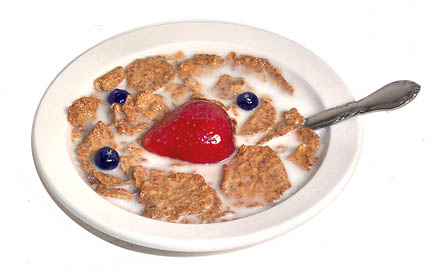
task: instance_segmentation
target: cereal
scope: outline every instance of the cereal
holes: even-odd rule
[[[291,186],[284,164],[293,162],[308,171],[317,160],[315,156],[320,144],[319,136],[311,130],[300,126],[305,121],[295,108],[281,114],[276,122],[278,113],[272,101],[283,101],[274,96],[273,91],[279,98],[291,97],[282,91],[294,92],[293,88],[282,76],[281,71],[264,58],[230,53],[225,59],[218,55],[206,54],[196,54],[191,57],[185,57],[181,50],[171,55],[154,56],[137,59],[124,68],[120,66],[95,80],[94,84],[96,91],[111,91],[120,85],[130,92],[123,105],[115,103],[98,111],[98,105],[106,102],[101,100],[106,95],[94,92],[92,96],[79,98],[68,109],[68,119],[72,126],[71,135],[84,179],[98,194],[106,198],[116,198],[115,205],[132,207],[133,212],[153,219],[186,224],[222,222],[239,218],[270,208],[277,202],[290,196],[290,192],[285,193]],[[164,157],[158,157],[143,150],[142,139],[147,129],[169,112],[169,107],[176,107],[195,99],[210,101],[219,105],[229,114],[234,134],[245,137],[234,137],[234,142],[237,146],[237,152],[220,163],[198,165]],[[116,149],[120,156],[119,168],[111,172],[101,171],[94,165],[92,159],[97,150],[105,146]],[[246,91],[252,91],[261,96],[259,106],[253,111],[240,110],[234,98]],[[289,140],[272,147],[261,145],[276,137],[283,136],[296,129],[295,134],[301,143],[288,158],[289,152],[297,146],[288,144]],[[290,176],[296,187],[297,179],[294,171]],[[266,81],[276,82],[277,86],[265,85]],[[261,93],[267,89],[273,99]],[[251,89],[245,79],[254,84],[255,90]],[[243,145],[253,144],[258,140],[257,145]],[[120,83],[126,78],[125,84]],[[238,75],[246,72],[245,76]]]
[[[264,58],[255,57],[250,55],[241,55],[237,56],[237,53],[232,52],[227,56],[227,60],[231,61],[234,67],[241,66],[250,71],[256,72],[261,75],[264,72],[270,76],[272,80],[274,80],[283,90],[289,92],[291,95],[294,91],[293,86],[289,83],[288,83],[281,73],[281,70],[272,65],[268,59]]]
[[[147,171],[144,167],[140,166],[135,166],[133,170],[133,177],[135,181],[135,185],[139,190],[147,178]]]
[[[172,65],[168,63],[164,57],[160,56],[155,56],[142,59],[137,59],[127,66],[126,71],[126,80],[129,87],[134,89],[139,92],[152,92],[157,90],[161,88],[169,82],[174,79],[175,75],[176,74]]]
[[[104,186],[117,186],[120,182],[121,184],[121,179],[118,177],[104,173],[101,172],[95,169],[92,169],[89,175],[89,178],[95,178],[98,182]]]
[[[120,199],[131,200],[132,198],[132,193],[125,189],[121,188],[107,188],[103,186],[97,186],[95,190],[97,193],[105,197],[115,198]]]
[[[166,55],[165,58],[168,62],[175,63],[176,63],[180,60],[185,58],[185,56],[184,52],[180,50],[181,51],[178,51],[171,55]]]
[[[296,131],[297,138],[302,142],[296,149],[294,153],[289,156],[288,155],[288,159],[298,165],[303,169],[308,171],[312,168],[310,167],[318,161],[315,155],[318,150],[320,146],[320,142],[319,137],[313,130],[309,128],[299,127]]]
[[[121,135],[125,135],[132,136],[136,134],[138,132],[140,132],[146,128],[147,128],[148,124],[149,123],[146,123],[132,124],[124,120],[122,120],[116,124],[117,132]]]
[[[98,106],[102,101],[96,98],[92,97],[81,97],[73,102],[73,103],[68,109],[68,120],[70,124],[79,129],[84,129],[87,122],[93,119],[96,119],[96,113]]]
[[[315,133],[312,129],[303,127],[298,127],[296,131],[297,138],[303,143],[310,145],[313,147],[317,149],[320,147],[320,140],[319,135]]]
[[[72,143],[75,143],[76,141],[81,139],[82,134],[84,130],[80,130],[78,127],[74,127],[73,129],[72,127],[71,138]]]
[[[92,155],[99,149],[106,146],[115,149],[119,148],[116,144],[114,134],[110,127],[106,126],[102,121],[98,121],[89,134],[78,146],[76,151],[78,156],[78,160],[80,163],[84,171],[87,172],[91,171],[93,168],[90,162],[90,156]]]
[[[125,155],[121,156],[120,162],[119,166],[121,171],[127,176],[130,176],[135,166],[139,165],[141,161],[142,162],[146,160],[143,156],[144,152],[144,149],[139,146],[137,142],[134,141],[126,146],[123,150],[123,151]]]
[[[262,206],[266,204],[271,203],[279,199],[286,190],[291,186],[284,166],[277,153],[267,146],[248,146],[242,145],[239,149],[235,157],[228,163],[223,168],[224,173],[223,180],[221,184],[221,190],[224,196],[234,201],[234,206]]]
[[[97,91],[101,92],[102,91],[109,92],[115,89],[125,78],[125,73],[124,69],[120,66],[116,67],[116,68],[102,76],[98,78],[94,81],[94,87]]]
[[[116,128],[118,134],[123,135],[132,136],[139,132],[143,131],[148,125],[148,123],[143,123],[133,124],[123,119],[118,119],[120,118],[122,114],[121,107],[119,104],[113,104],[111,107],[113,111],[113,123]]]
[[[136,98],[128,96],[125,102],[122,107],[122,110],[125,114],[128,122],[135,123],[140,121],[142,116],[146,117],[150,121],[156,120],[162,117],[165,113],[169,111],[169,108],[165,105],[163,95],[154,94],[151,92],[143,92],[136,96]]]
[[[165,91],[171,94],[174,99],[180,99],[186,96],[187,92],[187,87],[183,84],[179,84],[171,83],[166,86]]]
[[[235,116],[239,116],[238,107],[237,105],[233,103],[234,104],[230,104],[227,108],[228,111],[232,111],[233,115]]]
[[[276,125],[275,128],[271,129],[261,140],[259,140],[257,144],[262,144],[267,142],[276,137],[282,136],[289,133],[290,132],[299,126],[299,125],[304,123],[304,117],[300,114],[299,114],[297,108],[293,108],[288,111],[283,113],[282,117]]]
[[[125,102],[121,107],[121,111],[126,115],[126,118],[128,122],[135,123],[139,121],[142,117],[141,113],[140,113],[138,108],[135,104],[136,95],[128,95]]]
[[[191,77],[188,78],[184,80],[184,85],[188,88],[190,92],[194,93],[198,93],[202,91],[202,85],[195,79]]]
[[[177,100],[185,97],[185,96],[189,91],[193,94],[198,93],[200,93],[202,89],[202,85],[195,79],[191,77],[184,80],[183,79],[183,84],[170,83],[165,87],[165,91],[171,94],[173,98]]]
[[[274,150],[278,153],[282,153],[288,150],[289,148],[285,145],[278,145],[274,147]]]
[[[145,204],[143,215],[150,218],[163,219],[170,221],[176,221],[180,216],[193,214],[202,215],[205,220],[219,213],[222,209],[222,205],[218,196],[215,190],[207,185],[204,179],[201,175],[188,173],[176,173],[164,176],[158,172],[151,172],[149,179],[141,183],[140,188],[139,201]]]
[[[236,78],[226,74],[223,74],[219,79],[215,86],[215,88],[218,92],[218,97],[222,99],[231,99],[235,97],[250,88],[246,83],[244,79],[245,78],[240,77]]]
[[[127,154],[134,156],[142,156],[144,153],[144,149],[135,141],[134,141],[130,143],[123,149],[123,151],[126,155]]]
[[[181,79],[185,79],[190,77],[194,75],[199,75],[203,73],[207,70],[215,69],[222,66],[226,63],[223,58],[217,55],[203,54],[195,54],[192,58],[182,61],[178,66],[178,75]]]
[[[149,120],[152,121],[160,118],[169,111],[168,107],[165,105],[163,95],[154,94],[150,92],[145,92],[138,95],[135,104],[140,112]]]
[[[312,146],[305,144],[300,144],[296,149],[294,153],[290,155],[287,159],[293,162],[298,165],[303,169],[308,171],[310,170],[312,165],[316,163],[317,159],[315,157],[316,148]]]
[[[262,133],[272,128],[276,119],[276,111],[268,99],[264,98],[261,100],[261,104],[252,116],[244,123],[239,132],[238,135],[247,136],[256,135],[254,134]]]

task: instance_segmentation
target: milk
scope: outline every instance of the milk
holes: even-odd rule
[[[282,113],[294,107],[306,117],[316,113],[323,109],[318,97],[313,89],[301,78],[293,72],[282,67],[283,76],[296,88],[292,96],[270,80],[264,81],[262,77],[254,73],[244,71],[241,66],[233,70],[229,65],[215,70],[212,70],[201,76],[194,76],[203,86],[202,93],[206,98],[218,100],[227,105],[235,103],[235,99],[229,100],[222,100],[217,97],[218,93],[213,88],[221,75],[226,74],[236,77],[243,77],[248,85],[252,88],[251,91],[257,95],[260,100],[265,96],[270,96],[277,113],[276,123]],[[321,138],[321,147],[317,154],[318,162],[310,171],[305,171],[286,159],[300,143],[297,139],[294,132],[273,139],[265,144],[277,151],[277,146],[282,145],[288,147],[286,151],[278,154],[286,169],[291,186],[278,201],[264,207],[252,208],[238,208],[229,206],[236,213],[226,218],[235,219],[251,215],[272,207],[283,201],[289,201],[289,198],[304,186],[317,170],[325,154],[328,143],[329,134],[325,129],[317,132]],[[225,160],[215,164],[193,164],[161,156],[145,151],[143,157],[147,160],[141,163],[144,168],[190,173],[197,173],[204,177],[207,184],[216,190],[226,209],[228,201],[224,198],[219,186],[222,180],[222,172],[223,164],[228,163],[235,153]],[[133,213],[141,214],[145,206],[138,203],[136,194],[132,200],[105,198],[115,205]],[[154,93],[164,96],[166,104],[171,110],[189,100],[188,95],[182,99],[176,101],[162,88]],[[235,136],[236,149],[242,145],[254,145],[265,134],[258,134],[253,136]],[[238,122],[238,130],[255,111],[246,111],[238,108],[238,117],[231,110],[227,113]],[[112,123],[112,113],[108,105],[101,105],[98,109],[97,118],[107,124]],[[131,137],[116,135],[116,139],[120,147],[139,138],[140,134]],[[70,155],[80,174],[85,178],[79,167],[76,157],[75,149],[79,142],[70,143]],[[106,173],[115,175],[124,178],[123,174],[118,168]],[[101,99],[105,101],[107,93],[94,93]],[[131,89],[127,88],[124,81],[119,87],[134,93]],[[207,51],[203,53],[213,53],[224,56],[228,53]],[[176,163],[186,164],[184,166],[172,166]],[[187,58],[194,53],[186,53]],[[118,154],[123,155],[122,150]]]

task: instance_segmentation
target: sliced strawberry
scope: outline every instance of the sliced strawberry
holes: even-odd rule
[[[142,145],[148,151],[156,154],[194,163],[213,163],[221,161],[227,158],[233,153],[235,148],[234,144],[233,129],[230,119],[225,110],[215,103],[203,100],[197,100],[186,103],[167,114],[149,130],[145,133],[142,139]]]

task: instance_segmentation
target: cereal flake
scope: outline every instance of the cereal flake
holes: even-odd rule
[[[222,99],[231,99],[242,93],[250,88],[246,83],[243,77],[235,77],[225,74],[219,78],[219,79],[214,88],[218,91],[218,97]]]
[[[218,68],[224,65],[225,63],[224,59],[218,55],[204,54],[195,54],[192,58],[182,61],[178,66],[178,74],[181,79],[185,79],[190,77],[194,75],[198,75],[202,74],[207,70]]]
[[[150,171],[150,178],[141,183],[139,198],[140,203],[144,203],[145,207],[143,215],[150,218],[159,219],[165,219],[169,221],[176,221],[181,216],[194,214],[199,215],[204,220],[209,220],[215,215],[219,214],[222,209],[222,204],[215,190],[206,184],[205,180],[201,175],[188,173],[174,173],[164,177],[160,172]]]
[[[290,155],[287,159],[293,162],[308,172],[310,170],[312,165],[314,165],[317,161],[315,155],[318,150],[320,146],[320,140],[319,135],[315,133],[312,129],[303,127],[299,127],[296,131],[297,138],[302,142],[296,149],[294,153]]]
[[[263,144],[267,142],[276,137],[282,136],[289,133],[290,132],[295,129],[300,125],[304,123],[304,117],[300,114],[296,108],[293,108],[288,111],[283,113],[282,117],[276,125],[275,128],[271,129],[261,140],[259,140],[257,144]]]
[[[249,136],[264,132],[272,128],[276,119],[276,110],[267,98],[263,98],[260,105],[254,114],[244,123],[239,132],[239,135],[244,136]]]
[[[225,164],[223,169],[224,173],[223,179],[221,185],[221,190],[225,197],[233,201],[235,206],[244,206],[249,207],[262,206],[266,204],[271,203],[279,199],[286,190],[291,186],[284,166],[277,153],[267,146],[248,146],[242,145],[239,149],[235,157],[227,164]]]
[[[126,71],[126,79],[128,86],[134,89],[139,92],[152,92],[157,90],[161,88],[169,82],[174,79],[176,74],[172,65],[168,63],[164,57],[160,56],[155,56],[142,59],[137,59],[127,66]]]
[[[68,120],[71,125],[80,129],[84,129],[86,124],[89,120],[96,119],[96,112],[99,104],[103,103],[102,101],[96,98],[92,97],[81,97],[73,102],[73,103],[68,109]]]
[[[272,80],[274,80],[283,90],[289,92],[291,95],[294,91],[294,87],[289,83],[286,80],[281,73],[280,69],[271,64],[269,60],[265,58],[256,57],[249,55],[241,55],[237,56],[237,54],[233,52],[227,55],[227,60],[231,61],[234,67],[241,66],[247,70],[255,72],[261,74],[264,72],[270,76]]]
[[[124,69],[120,66],[118,66],[118,67],[98,78],[94,81],[94,87],[97,91],[101,92],[102,91],[109,92],[115,89],[125,78],[125,73]]]
[[[84,141],[79,144],[77,148],[78,161],[82,164],[83,170],[87,172],[92,170],[92,166],[90,162],[90,156],[92,155],[99,149],[106,146],[115,149],[119,148],[118,147],[115,140],[114,134],[110,127],[106,126],[102,121],[98,121]]]

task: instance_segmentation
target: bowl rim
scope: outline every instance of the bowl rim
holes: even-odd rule
[[[141,246],[165,250],[188,252],[205,252],[238,248],[258,243],[267,240],[290,230],[309,219],[320,211],[340,193],[353,173],[359,158],[362,141],[362,125],[358,117],[342,123],[329,127],[330,141],[323,163],[309,182],[289,199],[266,211],[242,219],[212,224],[184,224],[163,222],[139,216],[116,207],[95,193],[88,193],[92,190],[75,171],[68,171],[72,166],[69,155],[60,155],[67,139],[59,140],[59,134],[65,134],[67,120],[63,117],[55,116],[69,105],[58,91],[65,91],[82,77],[88,71],[102,63],[108,65],[109,61],[100,60],[104,55],[111,54],[114,48],[125,53],[132,53],[134,48],[126,42],[133,42],[150,35],[156,36],[167,31],[178,40],[190,39],[199,33],[200,39],[194,39],[193,44],[203,40],[210,41],[216,37],[268,51],[283,56],[282,60],[290,59],[297,73],[304,78],[323,95],[323,104],[327,108],[354,100],[347,87],[335,72],[323,61],[307,49],[288,39],[268,31],[237,23],[203,20],[195,21],[180,21],[158,24],[137,28],[112,37],[94,46],[77,57],[60,72],[48,87],[40,102],[35,115],[32,131],[32,153],[36,168],[42,182],[50,195],[75,216],[95,229],[121,240]],[[203,30],[212,30],[212,37],[207,33]],[[182,33],[175,33],[181,27]],[[260,40],[250,38],[260,37]]]

